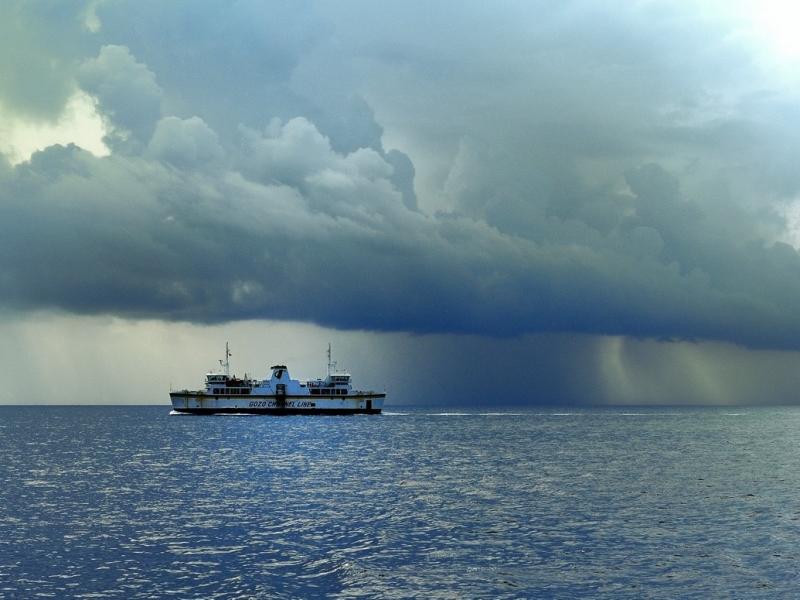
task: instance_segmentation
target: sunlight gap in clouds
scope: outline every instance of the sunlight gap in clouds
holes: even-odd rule
[[[0,150],[12,164],[18,164],[28,160],[33,153],[56,144],[66,145],[72,143],[98,156],[105,156],[111,153],[102,140],[106,132],[106,127],[96,109],[95,101],[85,92],[77,91],[68,101],[59,119],[53,122],[24,119],[8,113],[0,106]]]
[[[730,16],[738,23],[735,34],[753,45],[756,58],[764,66],[781,74],[786,79],[797,81],[800,74],[800,37],[797,32],[800,21],[800,4],[792,0],[741,0],[735,1],[725,0],[720,2],[710,2],[706,6],[716,13]]]
[[[800,58],[800,36],[798,36],[798,25],[800,21],[800,4],[792,0],[760,0],[748,4],[748,8],[755,32],[780,60],[796,63]]]

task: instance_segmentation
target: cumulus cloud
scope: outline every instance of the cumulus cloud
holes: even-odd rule
[[[499,12],[468,3],[460,13],[433,7],[423,24],[414,3],[379,10],[356,2],[334,10],[331,6],[239,2],[222,5],[146,2],[134,13],[121,1],[97,5],[98,30],[75,33],[75,46],[96,45],[76,66],[72,83],[93,96],[111,127],[111,156],[96,157],[74,146],[51,146],[20,166],[0,166],[0,294],[4,304],[18,310],[41,308],[207,322],[254,318],[295,319],[339,328],[511,336],[535,332],[563,332],[672,339],[713,339],[756,347],[799,348],[800,320],[792,310],[800,299],[800,258],[794,248],[778,241],[784,232],[778,208],[794,202],[800,183],[791,161],[800,141],[800,120],[792,106],[797,90],[760,69],[731,34],[731,25],[682,5],[638,4],[609,13],[601,3],[523,4]],[[396,25],[419,22],[420,30]]]
[[[171,116],[159,121],[147,147],[146,155],[157,161],[162,161],[179,168],[202,167],[221,160],[224,156],[224,152],[219,143],[217,134],[211,129],[198,117],[183,119]]]
[[[109,140],[117,146],[131,137],[140,143],[149,139],[160,113],[162,91],[156,81],[154,73],[145,65],[136,61],[126,46],[108,45],[102,47],[98,56],[85,61],[78,70],[78,82],[85,91],[93,95],[97,100],[100,112],[107,117],[113,129]]]

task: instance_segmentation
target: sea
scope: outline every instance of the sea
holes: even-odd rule
[[[0,598],[795,598],[800,596],[800,408],[680,408],[526,409],[390,407],[380,416],[184,416],[171,414],[169,406],[6,406],[0,408]]]

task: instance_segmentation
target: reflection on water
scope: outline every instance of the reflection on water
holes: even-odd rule
[[[0,597],[142,598],[147,597],[439,597],[626,597],[791,596],[798,588],[800,410],[534,410],[530,411],[394,409],[379,417],[172,417],[168,407],[0,407]]]

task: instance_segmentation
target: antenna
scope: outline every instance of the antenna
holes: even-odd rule
[[[330,376],[331,372],[331,368],[332,364],[331,359],[331,345],[329,341],[327,352],[328,363],[327,368],[327,375]]]
[[[220,363],[225,369],[225,373],[228,378],[230,375],[230,367],[229,358],[231,355],[228,342],[226,340],[225,356],[224,363],[221,359]]]

